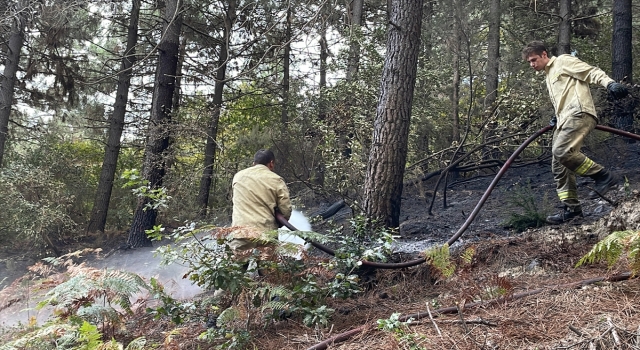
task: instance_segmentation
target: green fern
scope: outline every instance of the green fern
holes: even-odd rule
[[[436,270],[446,278],[450,277],[455,271],[455,265],[452,261],[450,257],[450,252],[448,243],[440,247],[435,247],[428,249],[425,253],[425,258],[427,262],[430,266]]]
[[[614,232],[599,242],[584,256],[577,262],[576,267],[586,264],[591,264],[603,261],[606,261],[608,266],[611,267],[618,262],[625,252],[631,269],[633,274],[640,272],[640,231],[627,230]]]
[[[121,317],[111,305],[118,305],[127,313],[131,313],[131,297],[142,290],[151,290],[140,276],[126,271],[87,269],[57,286],[46,294],[45,299],[38,304],[35,308],[40,309],[47,305],[56,306],[61,312],[60,317],[78,316],[86,320],[118,321]],[[103,307],[99,305],[103,300],[106,302]]]
[[[101,339],[102,335],[98,330],[97,326],[91,324],[85,321],[84,321],[78,330],[79,332],[78,340],[85,345],[81,348],[88,349],[95,349],[103,343]]]
[[[142,337],[140,337],[133,340],[129,343],[125,349],[126,350],[144,350],[146,345],[146,338]]]
[[[467,265],[471,264],[475,255],[476,252],[475,247],[469,247],[465,249],[461,256],[461,258],[464,264]]]
[[[97,323],[102,321],[106,321],[116,323],[120,322],[120,315],[114,308],[107,305],[95,304],[96,303],[81,308],[77,310],[76,315],[82,319]]]
[[[53,349],[52,340],[68,334],[76,335],[75,331],[76,327],[70,324],[49,323],[49,324],[23,335],[16,339],[0,347],[1,350],[33,349]],[[56,343],[60,345],[68,342],[63,342],[57,341]],[[76,340],[75,336],[72,341]]]
[[[216,324],[219,325],[225,325],[239,318],[240,317],[240,313],[238,309],[234,307],[229,307],[221,312],[219,316],[217,318]]]

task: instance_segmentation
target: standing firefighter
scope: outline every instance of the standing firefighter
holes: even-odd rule
[[[288,221],[292,211],[288,188],[282,177],[273,172],[275,165],[275,155],[269,150],[259,150],[254,157],[253,166],[236,173],[232,181],[233,191],[233,202],[232,227],[245,226],[256,230],[238,230],[233,233],[233,239],[230,244],[233,250],[239,252],[255,248],[261,246],[254,233],[262,233],[266,231],[275,230],[279,227],[275,219],[275,210],[279,211]]]
[[[560,213],[546,217],[551,224],[558,224],[583,215],[581,206],[577,194],[576,175],[595,179],[595,190],[588,195],[592,199],[598,198],[598,194],[603,195],[618,184],[618,177],[580,152],[585,138],[595,127],[598,121],[595,108],[588,84],[597,84],[605,87],[615,99],[624,98],[628,93],[626,87],[610,78],[603,71],[567,54],[550,57],[544,43],[534,40],[523,49],[522,56],[534,70],[544,72],[546,76],[546,84],[555,112],[551,124],[555,126],[552,144],[552,172],[556,181],[558,198],[564,203],[564,208]]]

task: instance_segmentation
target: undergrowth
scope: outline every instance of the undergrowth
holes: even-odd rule
[[[64,255],[58,258],[49,258],[30,267],[33,282],[31,289],[35,297],[40,290],[47,291],[35,308],[39,310],[49,306],[53,308],[52,316],[43,325],[38,325],[35,318],[31,318],[27,325],[18,326],[11,334],[12,340],[0,346],[1,350],[26,349],[96,349],[105,350],[125,348],[122,344],[112,339],[134,312],[138,305],[131,302],[133,296],[150,288],[137,274],[122,271],[106,269],[96,269],[74,261],[93,250],[88,249]],[[125,349],[142,349],[146,341],[143,337],[130,341]]]
[[[629,230],[613,232],[596,244],[589,252],[578,261],[576,268],[585,264],[591,264],[599,262],[606,262],[610,268],[623,258],[626,259],[633,275],[637,275],[640,270],[640,231]]]
[[[169,237],[177,244],[160,247],[156,252],[163,257],[163,264],[178,263],[189,268],[186,277],[206,290],[215,291],[208,305],[203,308],[209,328],[199,337],[215,344],[217,349],[242,348],[251,342],[251,331],[257,327],[264,327],[272,322],[292,318],[308,326],[328,326],[334,310],[327,306],[329,300],[334,298],[347,299],[362,292],[362,277],[361,260],[386,261],[391,251],[392,236],[387,230],[372,230],[360,216],[350,222],[349,234],[344,234],[345,227],[337,227],[326,235],[310,232],[294,232],[301,238],[327,244],[336,244],[341,247],[332,258],[311,256],[299,245],[278,242],[277,231],[261,233],[253,238],[261,247],[241,255],[234,253],[229,244],[233,233],[247,228],[238,227],[220,228],[203,226],[197,229],[193,224],[175,230]],[[179,325],[189,316],[182,304],[163,294],[164,307],[148,310],[157,316],[168,316]]]
[[[279,242],[276,230],[262,234],[254,239],[267,247],[249,251],[244,255],[238,255],[230,248],[230,233],[239,228],[197,227],[193,224],[175,230],[167,236],[160,227],[147,233],[155,239],[171,238],[175,244],[162,246],[156,250],[164,264],[178,263],[189,267],[185,277],[209,292],[194,300],[180,301],[171,296],[157,280],[144,281],[139,275],[123,271],[95,269],[74,261],[89,252],[81,251],[56,258],[48,258],[32,267],[34,287],[47,290],[36,308],[52,307],[55,311],[48,321],[39,326],[34,319],[11,334],[12,340],[0,346],[4,349],[121,349],[126,346],[131,349],[143,343],[150,347],[161,346],[157,339],[138,339],[128,344],[122,343],[123,330],[143,313],[165,322],[171,322],[177,331],[188,324],[207,324],[208,328],[194,341],[206,342],[217,349],[245,349],[252,341],[251,332],[272,322],[290,318],[310,326],[328,326],[334,310],[328,306],[329,299],[353,297],[362,291],[359,262],[363,259],[385,261],[390,250],[391,235],[381,230],[378,235],[365,236],[362,221],[354,220],[352,230],[358,233],[352,237],[342,234],[339,227],[332,234],[338,237],[325,236],[312,232],[296,232],[300,237],[329,244],[336,241],[347,245],[332,258],[310,256],[301,246]],[[136,332],[130,329],[126,337],[130,339]],[[151,305],[146,300],[156,300]]]
[[[529,228],[536,228],[541,227],[547,224],[545,210],[547,201],[546,195],[541,202],[537,195],[532,191],[530,183],[526,185],[516,185],[512,191],[507,195],[507,201],[508,217],[503,224],[506,227],[512,228],[518,232],[522,232]]]

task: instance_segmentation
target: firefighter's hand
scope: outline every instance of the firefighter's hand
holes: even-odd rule
[[[607,85],[607,89],[614,99],[620,99],[626,97],[628,94],[628,90],[623,84],[615,82],[612,82]]]
[[[550,119],[549,124],[550,126],[554,126],[555,127],[557,123],[557,117],[555,115]]]

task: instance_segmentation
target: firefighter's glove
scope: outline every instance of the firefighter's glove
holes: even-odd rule
[[[628,90],[623,84],[615,82],[612,82],[607,85],[607,89],[614,99],[620,99],[626,97],[628,94]]]
[[[549,124],[549,125],[555,127],[557,123],[557,118],[555,115],[550,119]]]

